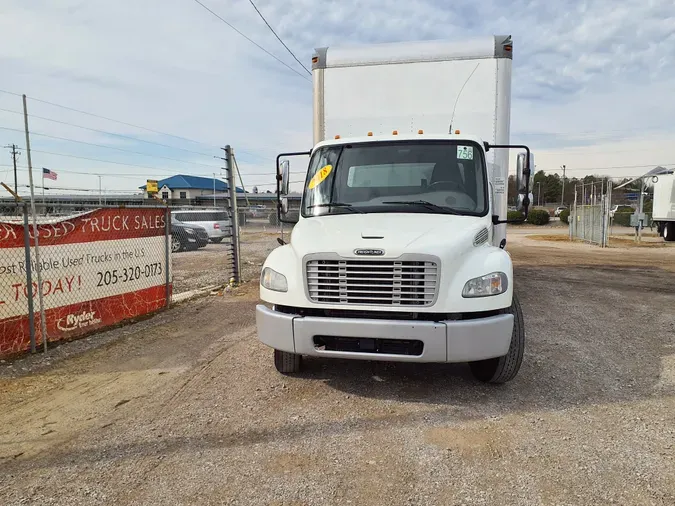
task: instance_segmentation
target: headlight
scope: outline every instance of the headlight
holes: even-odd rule
[[[480,277],[469,280],[465,285],[462,292],[462,296],[466,298],[471,298],[491,296],[503,293],[508,289],[508,279],[505,273],[499,272],[494,272]]]
[[[288,288],[287,280],[285,276],[279,273],[268,267],[263,269],[261,276],[261,284],[264,288],[275,291],[282,292],[287,292]]]
[[[194,229],[186,228],[185,230],[187,234],[195,234],[195,233]]]

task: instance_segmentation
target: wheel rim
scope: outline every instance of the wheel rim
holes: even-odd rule
[[[178,252],[180,249],[180,242],[178,238],[176,237],[172,237],[172,241],[171,244],[172,248],[172,252]]]

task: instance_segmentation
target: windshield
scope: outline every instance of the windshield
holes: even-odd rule
[[[304,191],[302,212],[304,217],[329,214],[387,212],[405,212],[440,213],[484,216],[487,212],[487,192],[485,164],[482,150],[477,143],[466,141],[398,141],[394,142],[376,142],[335,146],[327,146],[316,151],[312,156]]]

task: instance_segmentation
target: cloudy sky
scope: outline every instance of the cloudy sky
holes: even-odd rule
[[[14,143],[24,147],[21,97],[6,92],[29,95],[29,105],[33,167],[48,167],[60,174],[55,186],[98,189],[99,173],[104,190],[131,190],[150,178],[160,178],[177,173],[208,175],[219,172],[219,146],[233,145],[247,186],[270,184],[276,152],[311,148],[311,84],[300,65],[283,48],[256,13],[249,0],[200,0],[225,20],[298,72],[294,73],[191,0],[0,0],[0,67],[0,145]],[[638,175],[657,164],[675,167],[675,5],[672,0],[599,0],[595,1],[493,0],[369,0],[256,0],[257,6],[284,41],[308,67],[314,47],[348,44],[511,34],[514,39],[512,142],[527,142],[536,154],[537,168],[555,172],[564,163],[570,177],[588,174]],[[9,151],[0,151],[0,179],[12,181]],[[27,170],[20,168],[19,184],[27,184]],[[49,102],[97,115],[88,115],[44,102]],[[19,166],[26,166],[26,156],[20,155]]]

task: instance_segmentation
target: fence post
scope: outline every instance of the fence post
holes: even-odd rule
[[[28,216],[29,212],[27,203],[23,203],[23,229],[25,256],[26,276],[28,303],[29,329],[30,337],[30,344],[31,354],[36,352],[35,326],[33,296],[32,269],[30,250],[29,221]]]
[[[165,209],[165,289],[166,307],[169,307],[171,302],[171,285],[170,287],[171,280],[170,276],[171,254],[170,242],[171,240],[171,216],[168,204]]]
[[[609,212],[612,208],[612,180],[608,178],[607,183],[607,198],[605,204],[605,246],[609,246],[609,237],[612,232],[611,223],[611,217],[609,216]]]
[[[231,145],[225,145],[227,172],[229,197],[230,201],[232,232],[231,236],[232,242],[233,268],[233,276],[235,283],[240,283],[240,252],[239,229],[239,219],[237,205],[236,184],[234,174],[234,166]]]

